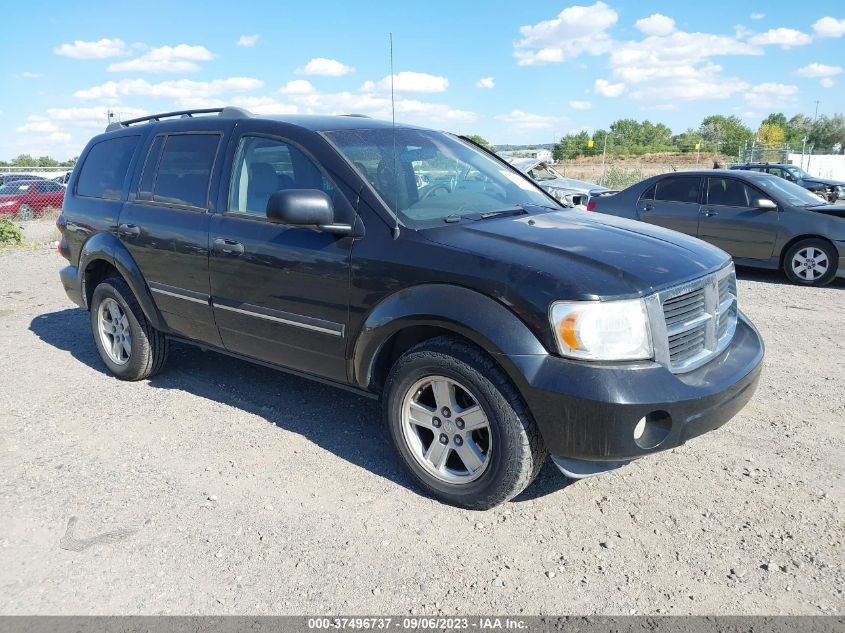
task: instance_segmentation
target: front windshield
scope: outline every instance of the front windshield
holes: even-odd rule
[[[529,174],[534,180],[541,181],[553,180],[561,177],[555,170],[543,163],[542,163],[529,170]]]
[[[797,180],[798,180],[810,177],[804,170],[798,167],[787,167],[786,170]]]
[[[440,131],[402,129],[369,129],[333,131],[325,134],[375,189],[387,205],[407,224],[413,226],[429,226],[445,221],[457,221],[499,211],[515,210],[524,205],[554,206],[554,202],[526,177],[498,162],[483,152]]]
[[[754,184],[758,186],[777,200],[781,200],[793,206],[815,206],[826,204],[826,201],[800,186],[783,179],[770,177],[754,179]]]

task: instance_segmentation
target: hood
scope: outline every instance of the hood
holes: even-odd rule
[[[823,214],[841,217],[845,217],[845,204],[819,204],[821,205],[809,207],[802,207],[802,209]]]
[[[469,222],[425,230],[424,235],[433,241],[511,265],[507,284],[510,292],[528,292],[547,296],[534,298],[543,301],[566,299],[596,299],[604,297],[642,296],[659,289],[702,276],[727,264],[730,258],[725,252],[700,240],[656,226],[606,215],[579,211],[560,211],[532,215],[510,216]]]
[[[599,185],[565,177],[560,177],[550,180],[535,181],[543,188],[558,188],[573,191],[580,193],[590,193],[610,191],[610,189]]]
[[[805,185],[810,184],[818,184],[830,186],[845,186],[845,182],[837,180],[813,176],[802,179],[801,183]]]

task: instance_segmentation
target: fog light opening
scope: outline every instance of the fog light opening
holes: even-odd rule
[[[661,444],[669,434],[671,430],[672,422],[670,414],[665,411],[653,411],[640,419],[636,424],[633,431],[633,437],[636,444],[642,449],[646,450],[655,448]]]

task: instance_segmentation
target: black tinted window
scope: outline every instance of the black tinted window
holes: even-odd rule
[[[754,199],[764,197],[748,187],[742,182],[737,180],[726,178],[711,178],[708,178],[708,203],[712,205],[717,205],[741,207],[750,207]]]
[[[169,136],[166,141],[160,161],[153,191],[153,200],[161,202],[203,208],[207,207],[209,180],[220,137],[216,134],[185,134]]]
[[[148,199],[152,196],[153,186],[155,179],[157,165],[163,142],[165,136],[158,136],[154,139],[146,158],[139,188],[139,197],[143,199]]]
[[[641,200],[653,200],[655,191],[655,185],[650,186],[640,197]]]
[[[124,180],[133,154],[139,140],[139,136],[127,136],[102,141],[93,146],[86,157],[79,176],[76,187],[76,194],[83,196],[116,200],[121,198]]]
[[[696,177],[672,177],[659,181],[656,186],[655,200],[691,203],[697,202],[700,182],[700,179]]]

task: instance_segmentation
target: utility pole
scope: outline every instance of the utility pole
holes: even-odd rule
[[[814,122],[817,118],[818,114],[818,107],[820,102],[821,101],[817,100],[815,102],[815,107]]]
[[[607,145],[607,141],[610,134],[606,131],[604,141],[604,146],[602,158],[602,165],[601,176],[599,185],[603,186],[605,175],[605,166]]]
[[[804,158],[807,139],[806,135],[802,140],[801,164],[800,165],[803,170],[804,168]]]

